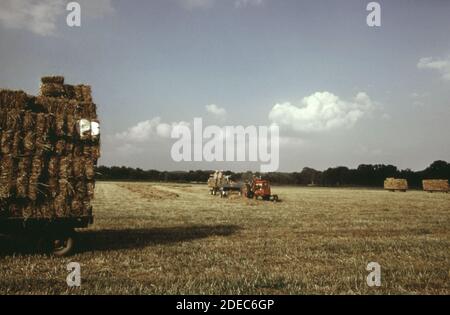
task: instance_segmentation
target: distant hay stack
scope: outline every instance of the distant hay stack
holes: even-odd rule
[[[422,185],[423,183],[423,190],[429,192],[447,192],[448,194],[449,189],[449,185],[448,180],[423,180]]]
[[[408,183],[406,179],[387,178],[384,182],[384,188],[385,190],[394,191],[399,191],[406,192],[408,189]]]

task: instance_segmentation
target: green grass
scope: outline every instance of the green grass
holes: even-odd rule
[[[79,253],[67,258],[57,258],[40,255],[14,254],[8,250],[0,255],[0,293],[33,294],[331,294],[450,294],[450,194],[430,194],[418,191],[403,193],[392,193],[378,190],[275,187],[273,192],[279,195],[283,202],[277,204],[236,198],[223,199],[209,195],[206,185],[193,185],[101,182],[97,184],[94,211],[97,220],[91,228],[80,232]],[[67,275],[66,266],[72,260],[82,265],[82,288],[68,289],[65,280]],[[366,285],[366,265],[372,261],[380,263],[382,270],[382,287],[371,288]],[[4,248],[10,239],[2,239],[0,243]]]

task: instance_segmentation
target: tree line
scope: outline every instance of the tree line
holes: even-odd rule
[[[289,173],[277,172],[264,174],[248,172],[238,172],[224,171],[225,175],[230,175],[232,180],[239,181],[243,181],[251,179],[253,175],[260,176],[265,179],[270,180],[272,184],[281,185],[315,186],[338,187],[349,187],[353,186],[370,187],[382,187],[385,179],[389,177],[402,178],[407,179],[410,187],[417,188],[421,187],[423,179],[450,179],[450,163],[441,160],[433,162],[429,167],[421,171],[414,171],[410,169],[399,170],[396,166],[380,164],[361,164],[355,170],[344,166],[329,168],[325,171],[321,171],[306,167],[302,171]],[[96,177],[97,180],[112,181],[143,181],[166,182],[199,182],[206,183],[213,170],[181,171],[170,171],[144,170],[139,168],[121,167],[111,167],[101,166],[97,168]]]

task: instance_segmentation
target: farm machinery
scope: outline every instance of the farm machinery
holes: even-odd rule
[[[237,183],[230,179],[230,176],[224,175],[222,171],[215,171],[215,173],[211,174],[209,180],[208,178],[208,183],[209,191],[211,195],[215,195],[219,194],[222,198],[227,197],[231,193],[236,192],[241,195],[242,188],[242,184]]]
[[[220,192],[221,188],[226,185],[230,182],[229,176],[225,176],[222,171],[216,171],[212,174],[211,174],[209,179],[208,180],[208,184],[209,190],[211,195],[217,195],[218,192]]]
[[[248,198],[253,199],[253,198],[257,199],[261,198],[262,200],[269,201],[277,202],[280,200],[279,199],[278,195],[272,195],[271,190],[270,181],[259,178],[253,178],[253,179],[250,183],[246,183],[245,186],[245,191],[244,195]]]
[[[220,194],[221,198],[228,197],[231,193],[236,193],[240,196],[246,197],[250,199],[261,199],[267,201],[271,201],[275,202],[279,201],[278,195],[272,195],[271,190],[271,186],[269,181],[254,176],[251,181],[247,182],[236,182],[230,179],[230,176],[225,176],[222,171],[217,171],[209,176],[208,185],[211,195],[215,195]]]

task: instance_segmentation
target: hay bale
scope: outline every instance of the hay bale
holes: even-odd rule
[[[384,188],[385,190],[396,191],[407,191],[408,189],[408,183],[406,179],[387,178],[384,182]]]
[[[99,144],[97,145],[92,146],[91,151],[91,158],[95,161],[97,161],[100,157],[101,155],[100,150],[100,146]]]
[[[95,182],[91,180],[86,183],[86,190],[87,194],[86,194],[89,199],[92,199],[94,197],[95,187]]]
[[[43,201],[37,201],[39,202],[32,203],[30,204],[31,208],[31,209],[26,212],[32,212],[31,217],[35,218],[39,218],[50,219],[54,217],[53,205],[53,201],[47,201],[41,202]]]
[[[66,98],[71,99],[75,99],[76,97],[75,90],[74,86],[65,84],[67,85],[64,85],[65,94]]]
[[[61,107],[60,104],[63,99],[58,99],[49,97],[41,96],[37,96],[35,102],[37,107],[41,110],[38,111],[50,114],[56,114],[57,110]]]
[[[8,111],[11,110],[24,110],[26,109],[28,105],[29,97],[25,92],[21,91],[0,90],[0,108]]]
[[[57,141],[55,145],[55,149],[54,151],[57,155],[61,156],[65,154],[66,142],[65,140],[61,139]]]
[[[22,216],[25,218],[30,218],[34,216],[35,212],[35,203],[33,202],[27,204],[22,206]]]
[[[83,202],[83,215],[86,216],[92,216],[92,208],[91,204],[90,199],[85,199]]]
[[[3,155],[7,155],[11,154],[11,148],[14,137],[14,131],[12,130],[6,130],[2,132],[1,137],[0,150]]]
[[[34,131],[35,127],[36,119],[36,114],[32,112],[28,111],[25,111],[23,115],[23,130],[28,131]]]
[[[81,88],[82,93],[83,97],[83,101],[85,102],[92,103],[92,99],[91,86],[87,85],[82,85]]]
[[[53,205],[53,201],[47,201],[40,207],[42,207],[41,212],[44,218],[53,218],[55,215]]]
[[[49,140],[49,134],[51,130],[52,116],[44,113],[40,113],[36,115],[36,125],[35,130],[36,134],[35,147],[35,155],[42,155],[47,152],[52,151],[52,146]]]
[[[9,198],[11,195],[12,185],[14,166],[14,161],[12,155],[3,155],[0,161],[0,199],[2,199]]]
[[[49,83],[43,83],[40,88],[40,94],[41,96],[59,98],[63,98],[66,96],[65,89],[63,84]]]
[[[14,130],[14,131],[23,129],[22,128],[22,117],[21,112],[22,111],[13,109],[14,110],[11,110],[7,111],[7,115],[6,128],[4,129],[10,130]]]
[[[5,130],[7,127],[7,110],[5,109],[1,109],[0,107],[0,130]]]
[[[55,130],[56,136],[61,137],[65,136],[66,130],[66,117],[65,113],[62,113],[60,112],[55,115]]]
[[[88,119],[91,120],[96,120],[97,118],[96,110],[96,106],[94,103],[90,102],[85,102],[81,104],[83,109],[82,114],[83,117]]]
[[[75,96],[76,100],[80,102],[92,103],[91,87],[88,85],[76,85],[75,87],[74,85]]]
[[[41,78],[41,83],[44,84],[64,84],[64,77],[62,76],[45,76]]]
[[[43,157],[41,156],[34,156],[32,162],[30,174],[29,178],[28,193],[28,198],[33,201],[37,200],[39,192],[39,181],[43,168]]]
[[[73,142],[66,142],[65,150],[65,154],[70,157],[71,160],[73,157],[74,147],[78,144],[74,144]]]
[[[71,138],[74,137],[76,129],[76,121],[73,112],[68,112],[66,116],[66,135]]]
[[[31,155],[35,149],[36,137],[36,133],[33,131],[28,131],[25,134],[24,138],[23,136],[23,146],[24,154],[27,155]]]
[[[85,162],[83,157],[81,156],[75,156],[73,159],[73,176],[76,178],[82,178],[84,175],[85,174],[84,163]]]
[[[52,178],[57,178],[59,170],[59,158],[56,156],[51,156],[49,159],[47,166],[48,174],[49,177]]]
[[[66,196],[62,195],[63,194],[59,194],[54,198],[53,202],[53,206],[54,212],[56,217],[63,217],[66,215],[67,211],[67,205]]]
[[[85,157],[91,157],[92,153],[92,146],[86,143],[87,144],[83,145],[83,151],[82,155]]]
[[[23,139],[23,148],[24,152],[22,152],[26,155],[31,155],[33,152],[35,148],[36,136],[36,130],[35,132],[36,124],[36,114],[28,111],[24,113],[23,118],[23,130],[24,134]]]
[[[13,140],[11,148],[11,153],[15,156],[17,156],[21,154],[20,151],[23,137],[22,136],[22,132],[19,130],[14,133],[14,135]]]
[[[66,156],[62,156],[59,162],[59,167],[58,178],[61,179],[67,180],[69,176],[69,169],[71,162],[70,158]]]
[[[93,180],[95,177],[95,170],[94,161],[91,159],[86,157],[84,158],[85,162],[85,166],[84,164],[85,172],[85,176],[87,180]]]
[[[422,182],[424,191],[433,192],[448,192],[449,190],[449,184],[448,180],[423,180]]]
[[[76,101],[83,102],[83,97],[82,86],[80,85],[76,85],[75,87],[74,85],[75,99],[78,100]]]
[[[63,196],[67,199],[68,199],[74,196],[75,191],[72,182],[67,179],[59,179],[58,182],[58,187],[59,185],[58,191],[58,195]]]
[[[24,157],[19,160],[18,167],[18,173],[16,181],[16,193],[17,197],[22,198],[28,198],[29,176],[32,164],[32,161],[30,157]]]
[[[84,179],[80,179],[76,181],[75,181],[74,185],[75,189],[75,195],[83,199],[87,196],[87,187],[86,183]]]

